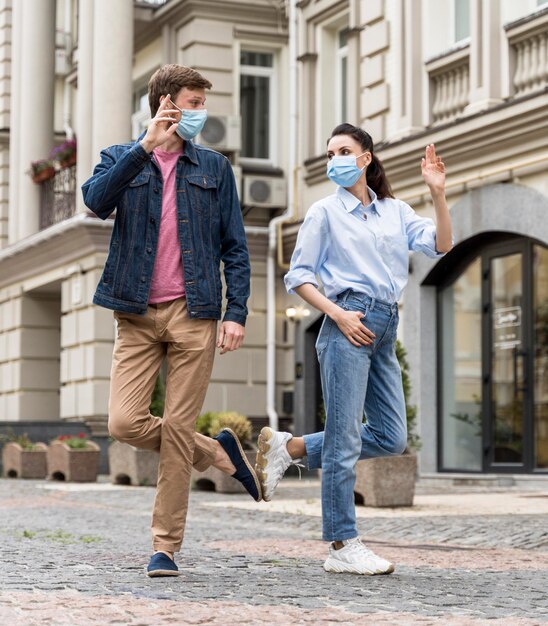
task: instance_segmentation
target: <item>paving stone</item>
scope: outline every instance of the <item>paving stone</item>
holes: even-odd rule
[[[176,579],[149,579],[143,574],[150,552],[150,515],[155,489],[142,487],[114,487],[106,483],[90,486],[53,485],[40,481],[0,480],[0,552],[3,564],[0,573],[0,619],[8,626],[43,624],[79,626],[83,624],[207,624],[212,626],[234,624],[359,624],[381,626],[392,624],[441,624],[451,626],[499,625],[517,626],[548,623],[548,598],[545,590],[548,571],[548,515],[541,513],[510,515],[440,515],[381,512],[359,522],[372,548],[396,562],[396,572],[388,577],[364,577],[324,573],[322,564],[327,548],[321,540],[320,516],[277,512],[264,503],[252,507],[243,495],[226,496],[204,492],[192,492],[185,543],[178,560],[183,575]],[[299,510],[299,501],[318,502],[318,483],[311,483],[310,488],[289,484],[282,497],[296,500],[293,510]]]

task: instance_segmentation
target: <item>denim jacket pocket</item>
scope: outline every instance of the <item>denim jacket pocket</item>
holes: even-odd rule
[[[211,176],[201,174],[203,175],[192,175],[187,177],[188,182],[193,185],[195,185],[204,189],[217,189],[217,182],[215,178]]]
[[[198,212],[208,215],[213,207],[217,206],[217,182],[215,178],[202,173],[201,175],[192,175],[187,177],[188,188],[191,204]]]

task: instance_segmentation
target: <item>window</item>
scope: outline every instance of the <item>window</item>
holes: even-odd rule
[[[454,41],[458,42],[467,38],[470,36],[470,0],[454,0]]]
[[[338,32],[337,43],[338,41],[337,53],[336,82],[336,105],[337,123],[348,122],[348,38],[349,28],[344,28]]]
[[[273,104],[274,55],[272,53],[242,50],[240,57],[240,110],[242,122],[242,142],[241,157],[245,159],[251,159],[272,160],[273,156],[272,137],[273,139],[272,126],[275,115]]]

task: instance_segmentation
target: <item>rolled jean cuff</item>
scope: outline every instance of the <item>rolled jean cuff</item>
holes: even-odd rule
[[[307,469],[312,470],[321,469],[322,465],[322,460],[321,449],[318,451],[313,451],[314,446],[313,443],[313,439],[314,435],[304,435],[303,439],[306,451],[306,459]]]

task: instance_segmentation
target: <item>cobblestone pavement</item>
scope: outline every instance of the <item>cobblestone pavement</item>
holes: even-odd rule
[[[326,574],[322,568],[327,546],[320,540],[319,481],[285,480],[272,503],[255,504],[246,496],[193,491],[184,548],[177,560],[183,575],[173,579],[149,579],[143,574],[150,552],[149,525],[154,489],[116,486],[105,483],[76,485],[41,481],[0,480],[0,549],[3,563],[0,573],[0,624],[7,626],[104,624],[109,625],[203,624],[215,626],[248,625],[369,625],[526,626],[548,624],[548,492],[491,491],[418,494],[414,508],[388,510],[359,507],[360,528],[369,546],[397,564],[392,576],[372,577]]]

